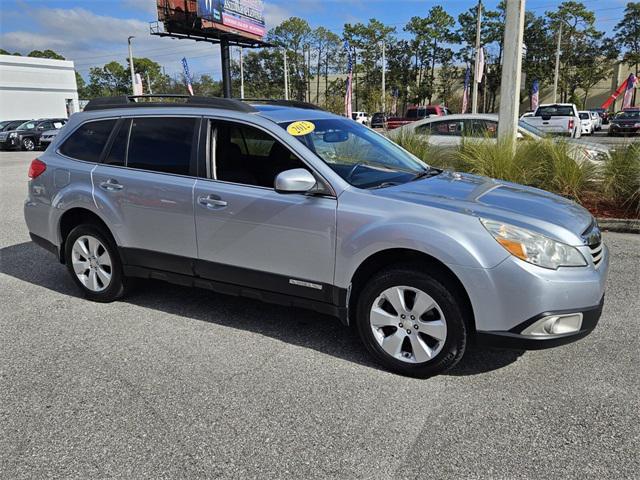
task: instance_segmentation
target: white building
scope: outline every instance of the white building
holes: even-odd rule
[[[0,120],[51,118],[64,118],[75,112],[79,111],[77,87],[73,62],[49,59],[14,56],[10,55],[0,55]]]

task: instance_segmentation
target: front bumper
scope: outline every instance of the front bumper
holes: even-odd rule
[[[640,132],[640,127],[626,127],[614,126],[612,123],[609,128],[611,134],[636,134]]]
[[[535,338],[530,342],[520,342],[520,348],[525,344],[530,348],[542,348],[556,344],[566,343],[585,335],[593,328],[599,317],[598,309],[604,296],[609,265],[609,254],[606,246],[603,242],[602,256],[597,265],[588,246],[578,247],[589,265],[583,267],[563,267],[556,270],[545,269],[525,262],[513,257],[509,257],[495,267],[488,269],[461,267],[452,265],[450,267],[465,287],[472,305],[476,331],[479,338],[496,343],[518,343],[520,333],[536,320],[551,314],[582,313],[583,320],[579,331],[557,336],[543,335],[547,339]]]
[[[10,149],[16,148],[20,146],[20,141],[18,137],[10,137],[12,138],[0,139],[0,148],[7,150]]]
[[[500,331],[478,332],[476,339],[477,343],[484,346],[503,348],[521,349],[525,350],[551,348],[573,342],[586,336],[594,330],[600,318],[604,303],[604,295],[598,305],[588,309],[581,310],[546,312],[538,315],[526,321],[509,331]],[[529,335],[523,335],[522,333],[527,327],[544,318],[567,314],[574,314],[579,312],[582,316],[582,321],[580,329],[574,332],[554,335],[537,336]]]

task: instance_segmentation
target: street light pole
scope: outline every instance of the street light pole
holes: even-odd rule
[[[524,31],[525,9],[525,0],[506,0],[506,20],[504,36],[504,57],[501,81],[498,138],[510,145],[515,152],[519,114],[523,41]]]
[[[381,84],[382,90],[382,112],[386,112],[386,94],[385,75],[386,71],[385,60],[385,44],[383,40],[382,45],[382,86]]]
[[[287,53],[286,49],[283,49],[284,67],[284,96],[285,100],[289,100],[289,96],[288,75],[287,54]]]
[[[132,46],[131,41],[136,36],[129,36],[128,39],[128,46],[129,62],[130,66],[131,84],[132,92],[134,96],[136,94],[135,87],[135,74],[133,60],[132,50]]]
[[[244,85],[243,64],[243,47],[239,47],[240,56],[239,60],[240,74],[240,99],[244,99]]]
[[[477,7],[477,22],[476,29],[475,52],[475,62],[472,101],[472,113],[478,113],[478,92],[479,86],[478,77],[483,74],[479,70],[481,39],[482,10],[482,1],[480,0]]]
[[[561,46],[563,27],[563,22],[564,21],[560,20],[560,25],[557,37],[557,45],[555,63],[554,83],[553,92],[553,102],[557,104],[557,99],[559,76],[560,61],[561,51]]]

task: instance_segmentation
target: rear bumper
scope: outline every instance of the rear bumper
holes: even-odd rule
[[[545,312],[535,316],[515,327],[509,331],[492,331],[478,332],[476,337],[477,343],[483,346],[528,350],[550,348],[570,343],[585,337],[594,330],[600,319],[604,303],[604,295],[597,306],[587,309],[569,311],[565,310],[563,311]],[[523,335],[521,332],[529,326],[542,318],[557,315],[568,314],[571,313],[582,313],[582,324],[580,330],[572,333],[543,336]]]

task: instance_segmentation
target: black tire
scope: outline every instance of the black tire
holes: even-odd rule
[[[126,292],[129,284],[128,280],[124,275],[122,265],[117,248],[111,234],[98,225],[90,224],[82,224],[72,229],[65,239],[64,246],[64,256],[67,269],[75,283],[82,293],[84,297],[92,301],[107,303],[121,298]],[[107,251],[111,259],[111,279],[108,285],[104,290],[97,292],[91,290],[82,283],[76,274],[72,262],[72,249],[75,242],[80,236],[92,236],[99,240]]]
[[[383,271],[376,275],[364,286],[357,299],[356,326],[360,337],[367,349],[379,363],[391,371],[404,375],[419,378],[426,378],[443,373],[452,367],[461,359],[464,354],[468,338],[468,329],[463,313],[462,302],[457,296],[455,287],[441,275],[430,275],[416,270],[408,266],[399,266]],[[380,294],[392,286],[402,286],[411,287],[421,290],[433,298],[441,309],[444,316],[447,329],[447,334],[440,352],[431,359],[422,363],[409,363],[395,358],[391,355],[384,351],[374,336],[371,326],[369,316],[373,303]]]
[[[31,151],[35,150],[36,147],[34,139],[33,139],[29,137],[24,137],[21,142],[21,146],[22,150],[27,151]]]

